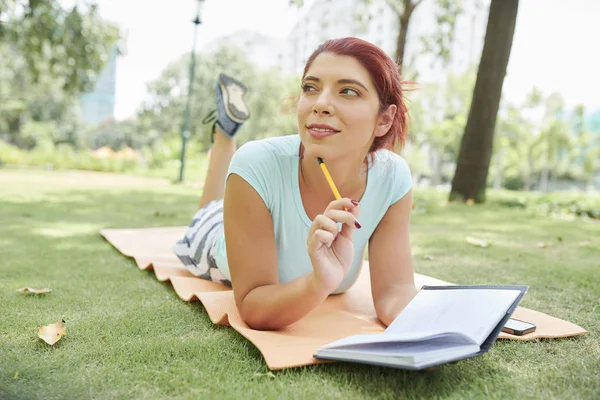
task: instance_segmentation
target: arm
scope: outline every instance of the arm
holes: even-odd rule
[[[369,259],[372,294],[377,315],[381,322],[387,326],[393,321],[406,305],[410,302],[417,292],[414,282],[414,273],[410,245],[409,234],[410,216],[412,205],[412,191],[409,191],[406,195],[391,206],[387,211],[369,241]]]
[[[263,330],[281,328],[297,321],[310,312],[327,298],[329,292],[315,282],[313,272],[286,284],[279,284],[277,252],[271,215],[262,199],[250,184],[238,175],[232,173],[227,180],[224,198],[224,225],[227,247],[227,255],[236,304],[242,318],[251,328]]]

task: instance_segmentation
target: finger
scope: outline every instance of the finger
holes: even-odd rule
[[[340,231],[338,227],[337,222],[322,214],[316,216],[314,220],[311,228],[315,231],[321,229],[328,231],[335,235]]]
[[[318,229],[314,233],[309,240],[308,246],[309,250],[315,250],[324,245],[328,248],[330,248],[332,244],[335,239],[337,232],[334,234],[326,230]]]
[[[347,198],[341,198],[341,199],[330,202],[326,210],[332,209],[343,210],[351,211],[353,209],[359,206],[359,204],[357,201]]]
[[[345,224],[352,228],[360,229],[361,225],[355,216],[355,215],[348,211],[336,210],[327,210],[324,215],[333,221]]]

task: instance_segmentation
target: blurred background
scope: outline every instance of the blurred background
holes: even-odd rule
[[[252,117],[239,133],[239,143],[271,136],[297,133],[294,98],[299,94],[300,77],[306,59],[317,46],[329,37],[356,36],[374,43],[401,62],[405,79],[418,83],[408,94],[411,119],[410,140],[400,152],[409,162],[416,186],[449,189],[455,170],[483,47],[490,6],[490,0],[203,0],[0,0],[0,162],[4,167],[31,166],[53,169],[77,169],[159,176],[174,180],[201,180],[210,146],[210,127],[201,121],[215,106],[214,83],[219,71],[231,74],[247,84]],[[497,118],[487,181],[488,188],[524,191],[597,193],[600,189],[600,58],[594,40],[600,37],[600,2],[593,0],[521,0]]]

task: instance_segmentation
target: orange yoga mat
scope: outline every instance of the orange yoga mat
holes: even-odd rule
[[[342,295],[330,296],[327,300],[301,320],[281,330],[275,331],[261,331],[250,329],[242,320],[237,310],[231,289],[223,285],[200,279],[189,273],[171,251],[171,246],[185,232],[185,227],[163,227],[139,229],[107,229],[100,231],[101,235],[123,254],[134,259],[139,268],[153,270],[159,281],[170,281],[177,295],[184,301],[200,300],[213,323],[232,327],[256,346],[262,354],[269,368],[275,370],[328,362],[315,359],[313,355],[319,347],[333,341],[352,335],[364,333],[381,333],[385,327],[377,320],[370,290],[368,265],[366,261],[357,283],[348,291]],[[538,327],[535,332],[522,336],[517,336],[501,333],[499,339],[528,340],[539,338],[558,338],[580,335],[588,332],[584,329],[572,323],[526,308],[518,307],[513,314],[513,318],[533,323]],[[415,273],[415,281],[418,288],[424,285],[447,285],[451,283]]]

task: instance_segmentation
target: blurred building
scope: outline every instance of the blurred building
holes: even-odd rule
[[[94,126],[98,125],[105,121],[114,119],[116,82],[117,66],[117,58],[126,54],[125,38],[123,36],[119,41],[112,46],[109,53],[109,58],[104,68],[100,73],[92,91],[81,95],[80,99],[81,109],[81,117],[86,124]]]

